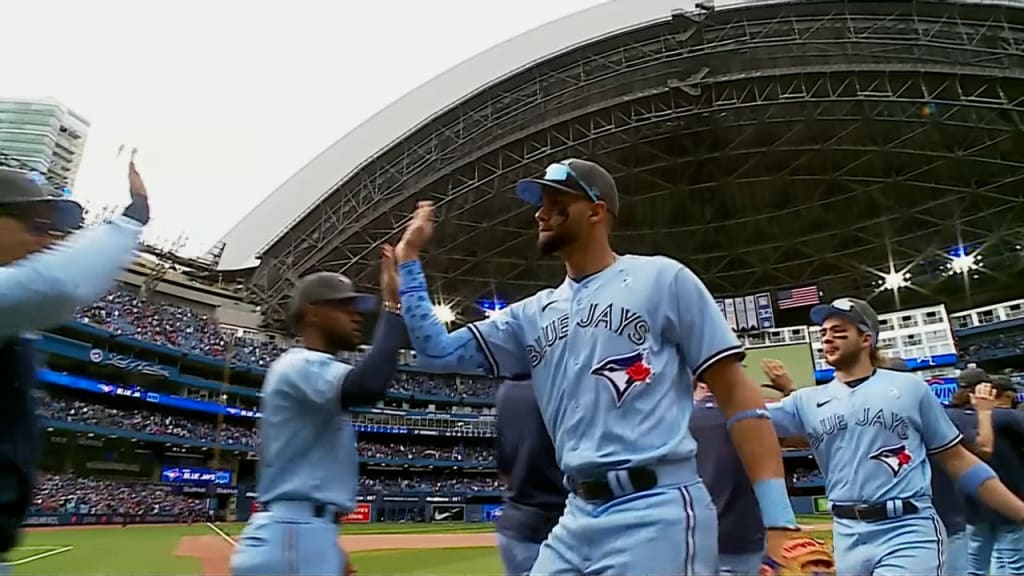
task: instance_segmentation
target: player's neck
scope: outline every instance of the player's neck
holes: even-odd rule
[[[582,243],[565,249],[561,255],[565,263],[567,275],[573,279],[581,279],[604,270],[614,264],[617,256],[608,244],[604,242],[596,249],[590,246],[583,246]]]
[[[320,336],[320,334],[314,331],[310,331],[302,335],[302,344],[306,349],[318,352],[322,352],[331,355],[335,355],[339,352],[336,350],[331,351],[326,344],[325,339]]]
[[[843,383],[851,382],[869,377],[874,372],[875,368],[868,357],[862,357],[854,365],[841,369],[837,368],[835,372],[836,379]]]

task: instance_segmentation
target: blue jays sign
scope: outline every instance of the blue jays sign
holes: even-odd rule
[[[179,484],[207,484],[224,485],[228,486],[232,484],[232,473],[227,470],[216,470],[201,468],[163,467],[161,473],[161,479],[163,482]]]

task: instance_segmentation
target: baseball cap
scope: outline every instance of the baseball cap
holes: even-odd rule
[[[1016,387],[1013,383],[1011,379],[1003,375],[991,375],[984,370],[979,368],[968,368],[961,371],[957,378],[958,387],[962,389],[967,389],[972,390],[978,385],[982,383],[989,383],[996,389],[1000,391],[1017,391]]]
[[[376,300],[374,296],[357,292],[353,283],[349,278],[341,274],[326,272],[317,272],[301,278],[294,291],[289,311],[289,316],[293,324],[296,324],[304,306],[321,302],[336,301],[352,301],[356,310],[361,313],[367,313],[373,311],[376,306]]]
[[[567,193],[584,196],[594,202],[604,202],[612,214],[617,216],[619,209],[619,199],[614,179],[604,168],[594,162],[578,159],[567,159],[548,165],[542,177],[521,180],[517,183],[516,194],[522,200],[537,207],[542,204],[543,192],[545,188],[556,189]]]
[[[829,317],[840,316],[855,324],[859,329],[872,336],[872,346],[877,347],[880,330],[880,325],[877,313],[866,301],[853,298],[839,298],[828,304],[823,304],[813,307],[810,313],[811,321],[818,325],[823,324]]]
[[[29,223],[35,230],[45,233],[65,234],[81,227],[83,222],[83,209],[80,204],[63,196],[58,192],[46,186],[40,181],[42,177],[34,177],[24,172],[7,168],[0,168],[0,212],[20,218]]]

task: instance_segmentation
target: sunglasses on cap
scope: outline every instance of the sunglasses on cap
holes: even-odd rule
[[[555,182],[562,182],[576,185],[582,189],[591,201],[595,202],[600,201],[600,196],[589,186],[579,178],[568,164],[564,163],[555,163],[550,165],[546,168],[543,180]]]
[[[517,195],[522,199],[533,205],[540,205],[543,192],[543,184],[550,184],[568,191],[583,195],[593,202],[600,202],[601,198],[597,191],[583,181],[572,169],[567,163],[558,162],[550,165],[546,168],[543,176],[535,179],[526,179],[519,182],[516,189]]]

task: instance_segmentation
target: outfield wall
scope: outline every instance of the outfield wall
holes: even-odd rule
[[[126,524],[163,524],[182,523],[188,520],[184,517],[173,515],[137,515],[105,514],[88,514],[61,513],[57,514],[28,514],[22,526],[34,527],[53,526],[121,525]]]

